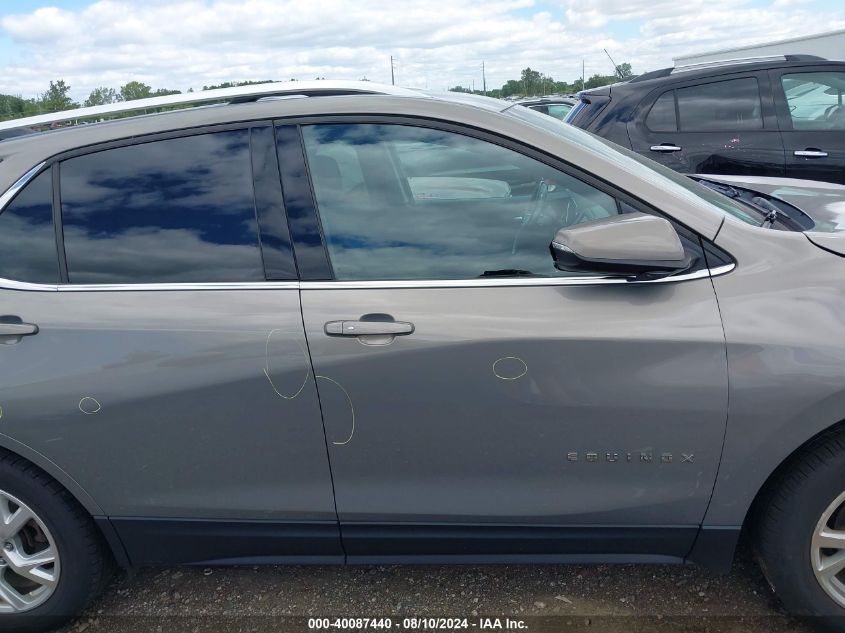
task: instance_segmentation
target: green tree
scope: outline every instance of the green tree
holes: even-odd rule
[[[104,87],[97,87],[92,91],[83,104],[87,107],[115,103],[122,100],[121,96],[114,88]]]
[[[238,82],[224,82],[220,84],[207,86],[203,86],[202,90],[209,90],[227,88],[240,86],[255,85],[259,84],[272,83],[276,80],[269,79],[267,80],[250,80]]]
[[[595,74],[586,80],[585,88],[588,89],[599,87],[611,84],[619,81],[618,75],[603,75]]]
[[[138,81],[131,81],[120,87],[120,95],[121,99],[127,101],[147,98],[151,96],[151,86],[150,86]]]
[[[157,89],[150,94],[154,97],[159,96],[165,96],[177,94],[181,94],[181,90],[165,89],[161,88]]]
[[[49,87],[47,91],[41,95],[40,104],[41,108],[48,112],[55,112],[74,108],[79,106],[68,96],[71,87],[66,84],[64,80],[60,79],[55,81],[50,81]]]
[[[618,68],[619,73],[623,79],[631,78],[633,75],[632,67],[630,63],[625,62],[619,65]]]

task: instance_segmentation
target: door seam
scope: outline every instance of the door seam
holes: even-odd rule
[[[325,424],[325,419],[319,390],[319,386],[316,376],[305,322],[301,288],[297,290],[299,297],[300,316],[302,325],[302,330],[305,342],[311,376],[314,382],[323,433],[324,442],[332,492],[332,497],[335,514],[335,521],[337,526],[339,541],[343,557],[343,565],[347,564],[348,558],[344,542],[342,527],[339,516],[331,457],[329,449]]]

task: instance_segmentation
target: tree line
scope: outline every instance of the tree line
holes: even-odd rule
[[[522,70],[519,79],[511,79],[507,81],[499,88],[489,90],[485,93],[490,97],[503,98],[517,96],[537,96],[553,94],[573,94],[583,90],[608,85],[633,76],[631,64],[626,62],[617,66],[617,75],[607,75],[595,74],[586,79],[579,78],[570,82],[562,81],[557,81],[551,77],[529,67]],[[450,91],[467,93],[484,94],[483,91],[459,85],[449,88]]]
[[[182,91],[163,88],[154,89],[149,85],[139,81],[131,81],[117,88],[103,86],[93,89],[83,103],[75,102],[69,95],[71,86],[61,79],[49,83],[49,88],[38,97],[26,99],[15,95],[0,94],[0,121],[86,107],[177,94]],[[202,86],[203,90],[273,82],[273,80],[262,80],[260,81],[226,82],[218,85]],[[187,92],[193,92],[192,88]]]

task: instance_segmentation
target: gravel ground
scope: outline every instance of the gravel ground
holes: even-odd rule
[[[439,616],[467,618],[469,630],[484,630],[484,617],[500,618],[501,628],[506,630],[505,618],[522,623],[522,631],[667,631],[808,633],[811,628],[786,616],[744,546],[730,575],[722,576],[694,566],[650,565],[494,566],[270,567],[148,569],[119,575],[86,615],[63,629],[63,633],[118,632],[309,631],[307,617],[392,617],[392,630],[403,630],[403,619],[412,616]]]

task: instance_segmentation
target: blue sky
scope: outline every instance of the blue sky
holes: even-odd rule
[[[185,89],[235,79],[309,79],[320,77],[389,81],[389,55],[397,58],[397,84],[443,89],[456,83],[481,85],[480,62],[485,61],[489,86],[497,86],[527,66],[567,81],[580,74],[582,58],[589,75],[613,70],[603,51],[606,47],[617,63],[630,62],[637,73],[671,64],[673,56],[845,28],[845,1],[835,0],[392,0],[389,12],[381,0],[18,0],[0,2],[0,92],[34,96],[43,91],[51,79],[64,78],[72,87],[73,97],[83,99],[94,86],[117,86],[136,78],[157,87]]]

